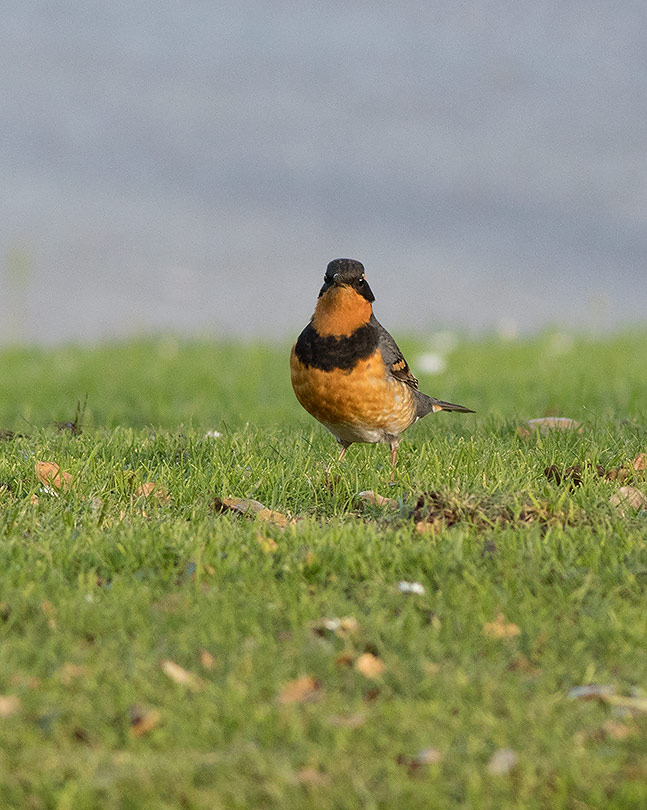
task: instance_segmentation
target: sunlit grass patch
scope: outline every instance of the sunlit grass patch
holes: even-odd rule
[[[0,355],[0,806],[10,808],[322,808],[520,808],[639,807],[646,803],[647,665],[647,513],[639,506],[612,502],[622,485],[647,494],[645,472],[636,461],[647,449],[647,339],[639,333],[602,340],[576,338],[558,352],[550,335],[513,343],[490,340],[451,343],[441,372],[420,376],[422,390],[476,408],[475,417],[439,413],[404,433],[395,479],[384,446],[352,446],[340,465],[334,440],[299,408],[290,390],[286,347],[247,345],[148,341],[90,349],[10,350]],[[575,419],[583,429],[518,430],[545,415]]]

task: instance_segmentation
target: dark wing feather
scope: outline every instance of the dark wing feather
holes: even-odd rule
[[[404,382],[414,389],[418,389],[418,380],[411,372],[407,363],[403,355],[392,336],[388,332],[377,320],[373,315],[370,323],[377,329],[378,335],[378,345],[385,363],[394,377]]]

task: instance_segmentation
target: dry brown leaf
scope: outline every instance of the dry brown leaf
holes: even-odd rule
[[[62,665],[58,671],[58,674],[62,684],[69,685],[75,680],[85,674],[86,670],[85,667],[69,662],[67,662]]]
[[[344,652],[339,655],[335,658],[335,665],[341,668],[352,667],[354,658],[352,654],[348,652]]]
[[[483,627],[483,632],[485,636],[495,639],[509,639],[520,635],[521,631],[518,625],[506,621],[504,614],[499,613],[494,621],[485,623]]]
[[[617,509],[623,515],[630,514],[632,510],[638,510],[647,509],[647,496],[636,488],[629,486],[622,486],[615,494],[611,496],[610,501],[611,505]]]
[[[22,673],[15,673],[10,680],[11,684],[34,690],[41,686],[41,680],[35,676]]]
[[[160,724],[162,717],[160,712],[156,709],[145,710],[138,707],[134,707],[131,711],[131,731],[134,735],[139,737],[147,734],[154,729]]]
[[[302,703],[312,701],[320,697],[321,691],[321,685],[318,680],[310,676],[304,676],[288,683],[282,688],[279,694],[278,699],[281,704]]]
[[[647,452],[641,452],[634,457],[632,464],[634,471],[647,471]]]
[[[214,668],[215,664],[215,659],[213,655],[208,651],[203,649],[200,655],[201,666],[205,669],[210,670]]]
[[[609,468],[606,472],[605,479],[608,481],[616,481],[620,483],[624,481],[628,478],[630,474],[630,470],[623,466]]]
[[[147,498],[152,496],[162,505],[168,505],[171,499],[168,490],[154,482],[145,482],[136,489],[134,493],[134,497],[143,497]]]
[[[298,778],[301,784],[315,786],[328,784],[330,778],[317,769],[310,767],[303,767],[298,773]]]
[[[532,664],[526,656],[520,653],[507,665],[507,670],[520,672],[526,675],[533,676],[539,674],[540,669],[532,665]]]
[[[199,677],[185,669],[168,658],[167,660],[162,661],[161,665],[162,671],[166,674],[168,678],[178,684],[186,687],[190,690],[196,692],[201,691],[204,687],[204,683]]]
[[[391,508],[398,508],[399,504],[396,500],[381,495],[371,490],[366,491],[362,491],[358,493],[358,498],[368,503],[379,506],[387,506]]]
[[[225,498],[220,498],[216,497],[212,504],[215,511],[221,512],[232,511],[241,515],[252,514],[257,514],[266,508],[262,503],[253,499]]]
[[[21,701],[17,696],[11,695],[0,695],[0,717],[5,718],[15,714],[21,709]]]
[[[616,740],[623,740],[635,733],[634,729],[621,722],[609,718],[602,724],[602,730],[607,737]]]
[[[359,656],[355,662],[355,668],[365,677],[371,679],[375,679],[380,677],[386,669],[386,666],[382,660],[371,653],[366,652]]]
[[[271,509],[264,509],[257,513],[257,518],[261,520],[269,522],[282,528],[285,528],[288,524],[292,522],[285,514]]]
[[[35,472],[40,482],[46,487],[52,487],[57,490],[68,491],[73,487],[73,477],[67,472],[61,469],[57,463],[53,462],[43,462],[37,461],[35,464]]]
[[[216,497],[212,503],[214,510],[218,512],[232,511],[232,512],[243,515],[254,515],[261,520],[275,524],[282,528],[286,526],[291,522],[287,516],[282,513],[267,508],[259,501],[252,499],[226,498],[220,498]]]
[[[48,626],[52,631],[57,629],[55,608],[51,602],[45,599],[41,604],[41,609],[44,615],[47,619]]]

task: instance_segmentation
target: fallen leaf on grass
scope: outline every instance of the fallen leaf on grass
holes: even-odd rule
[[[213,669],[215,665],[215,658],[209,651],[202,649],[200,656],[201,665],[204,669],[209,670]]]
[[[59,678],[62,684],[67,686],[71,685],[74,681],[84,675],[86,671],[85,667],[69,662],[67,662],[62,665],[58,671]]]
[[[366,652],[359,656],[355,662],[355,668],[365,677],[369,679],[375,679],[380,677],[386,669],[386,666],[382,660],[371,653]]]
[[[160,724],[162,717],[160,712],[155,709],[151,709],[147,710],[134,705],[131,709],[131,718],[130,723],[131,727],[131,731],[134,735],[139,737],[148,733],[154,729]]]
[[[254,515],[259,519],[275,524],[282,528],[286,526],[291,522],[287,516],[277,511],[266,508],[262,503],[253,499],[223,498],[216,497],[212,503],[212,508],[218,512],[223,512],[230,511],[242,515]]]
[[[171,500],[169,492],[165,487],[161,486],[154,482],[146,482],[139,486],[134,493],[134,497],[143,497],[148,498],[152,496],[162,505],[168,505]]]
[[[611,739],[618,740],[623,740],[635,733],[635,729],[632,728],[621,722],[609,718],[602,725],[601,729],[604,734]]]
[[[33,675],[22,673],[15,673],[10,680],[11,684],[32,690],[37,689],[41,686],[41,680]]]
[[[377,506],[387,506],[393,508],[398,508],[399,504],[396,500],[381,495],[371,490],[359,492],[357,497],[361,500]]]
[[[14,715],[20,710],[21,702],[17,696],[11,695],[0,695],[0,717],[5,718]]]
[[[487,768],[489,773],[493,775],[507,775],[515,766],[518,762],[519,758],[517,752],[509,748],[501,748],[496,751],[489,760]]]
[[[304,785],[315,786],[328,784],[329,780],[328,776],[315,768],[309,767],[303,767],[298,773],[299,782]]]
[[[636,488],[629,486],[622,486],[615,494],[611,496],[610,501],[611,505],[617,509],[623,515],[630,514],[631,510],[640,510],[647,509],[647,496]]]
[[[415,524],[415,528],[416,532],[423,535],[434,534],[443,526],[442,520],[433,519],[426,521],[417,521]]]
[[[526,656],[521,653],[514,658],[514,659],[510,661],[506,668],[509,671],[516,671],[526,675],[533,676],[539,674],[540,670],[539,668],[534,666]]]
[[[349,668],[353,666],[354,658],[352,654],[348,652],[344,652],[339,655],[335,658],[335,665],[340,668]]]
[[[517,434],[524,438],[529,438],[536,430],[542,435],[546,435],[555,430],[583,432],[583,428],[580,423],[573,419],[564,417],[543,417],[529,420],[523,425],[517,428]]]
[[[632,464],[634,471],[647,471],[647,453],[641,452],[633,460]]]
[[[56,612],[54,607],[52,603],[47,600],[43,600],[41,604],[41,608],[42,612],[47,619],[47,623],[50,629],[55,631],[57,629],[56,618]]]
[[[504,614],[499,613],[494,621],[485,623],[483,627],[483,632],[485,636],[495,639],[508,639],[513,638],[521,634],[521,630],[518,625],[506,621]]]
[[[47,488],[53,488],[60,491],[69,491],[73,486],[73,477],[67,472],[61,469],[57,463],[53,462],[43,462],[37,461],[35,464],[35,472],[40,482]]]
[[[288,683],[282,688],[279,694],[278,699],[281,704],[301,703],[314,701],[321,696],[321,685],[318,680],[310,676],[304,676]]]
[[[204,683],[199,677],[185,669],[168,658],[161,663],[162,671],[166,674],[168,678],[178,684],[186,687],[190,690],[196,692],[201,691],[204,687]]]

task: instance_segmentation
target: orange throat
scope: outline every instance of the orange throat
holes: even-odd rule
[[[368,322],[372,314],[372,308],[371,303],[349,286],[333,286],[324,293],[318,300],[312,320],[312,325],[319,335],[342,337],[349,336],[356,330]]]

